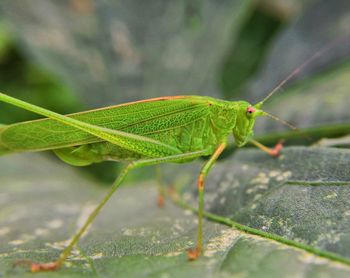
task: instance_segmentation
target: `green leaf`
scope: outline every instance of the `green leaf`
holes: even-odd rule
[[[256,150],[239,151],[233,159],[223,163],[208,182],[208,192],[216,197],[210,197],[211,202],[207,203],[209,210],[220,215],[230,217],[240,223],[289,238],[324,250],[335,252],[340,255],[350,258],[349,248],[346,248],[350,238],[350,223],[348,215],[350,211],[350,176],[347,168],[350,158],[350,151],[322,148],[314,148],[295,147],[286,149],[278,159],[266,157],[267,155]]]
[[[286,244],[247,233],[213,221],[205,221],[205,252],[203,257],[194,262],[188,262],[185,253],[188,248],[193,247],[196,234],[195,215],[168,202],[163,210],[156,206],[156,188],[152,181],[137,186],[121,188],[103,210],[64,267],[56,272],[39,274],[44,277],[64,276],[69,277],[115,277],[138,277],[142,276],[163,277],[223,277],[235,275],[248,275],[252,277],[280,277],[284,275],[312,277],[322,275],[345,277],[350,276],[350,267],[333,259],[324,258]],[[350,158],[350,151],[327,149],[287,148],[278,160],[256,151],[248,150],[239,151],[232,159],[216,164],[207,182],[206,206],[208,210],[250,226],[310,245],[324,251],[331,251],[345,259],[349,257],[349,235],[350,187],[343,185],[333,185],[335,181],[350,183],[347,168]],[[0,158],[1,182],[1,196],[0,233],[1,240],[0,253],[0,273],[9,277],[22,277],[26,275],[22,268],[12,268],[13,261],[24,259],[38,261],[49,261],[57,258],[60,250],[92,208],[104,194],[106,189],[96,187],[69,167],[37,155],[25,154]],[[195,190],[194,179],[201,162],[188,165],[167,165],[166,177],[171,179],[174,185],[185,186],[190,192]],[[169,169],[178,173],[180,166],[182,175],[177,178],[170,176]],[[307,185],[321,180],[323,185]],[[294,185],[292,180],[299,181]]]

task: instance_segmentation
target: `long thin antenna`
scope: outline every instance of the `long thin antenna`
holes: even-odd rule
[[[311,137],[305,134],[299,129],[297,127],[286,121],[264,111],[263,110],[263,115],[267,116],[287,126],[291,129],[298,132],[301,136],[309,140],[311,139]]]
[[[254,106],[259,107],[267,100],[279,90],[289,81],[295,76],[303,69],[307,66],[312,62],[335,46],[341,41],[346,38],[342,37],[341,38],[327,45],[315,53],[298,67],[292,72],[274,88],[264,99]]]
[[[265,115],[277,121],[282,123],[283,124],[287,126],[291,129],[294,130],[299,131],[299,129],[295,126],[288,122],[279,118],[278,117],[268,113],[264,111],[263,110],[263,115]]]

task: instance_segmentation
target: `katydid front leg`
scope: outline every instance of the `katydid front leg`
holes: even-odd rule
[[[283,147],[283,144],[284,140],[280,140],[274,147],[275,148],[270,148],[266,146],[255,140],[251,139],[250,142],[254,145],[261,150],[265,152],[271,156],[277,157],[279,156],[281,151]]]
[[[202,224],[203,220],[204,200],[204,190],[205,180],[210,170],[220,155],[226,147],[228,143],[224,142],[217,147],[215,151],[207,162],[203,166],[200,172],[199,176],[197,180],[198,195],[198,230],[196,248],[188,250],[188,256],[189,260],[194,260],[198,258],[201,254],[203,250],[203,238],[202,233],[203,235]],[[283,144],[282,146],[283,141],[278,142],[275,147],[271,149],[254,140],[251,140],[252,143],[258,147],[258,148],[272,156],[278,156],[282,150]]]
[[[226,147],[228,143],[224,142],[217,147],[215,151],[211,156],[209,160],[204,164],[201,170],[197,180],[198,196],[198,230],[196,248],[188,250],[188,256],[189,260],[194,260],[198,258],[201,254],[203,249],[203,235],[202,224],[203,220],[204,200],[204,190],[205,180],[210,170],[220,155]]]

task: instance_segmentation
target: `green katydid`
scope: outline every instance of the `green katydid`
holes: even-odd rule
[[[182,163],[188,162],[202,156],[210,156],[203,166],[198,177],[197,184],[199,194],[198,199],[198,230],[196,247],[188,252],[189,259],[193,260],[200,256],[203,249],[202,234],[202,226],[204,195],[204,182],[211,168],[226,146],[229,135],[233,133],[237,147],[241,147],[249,141],[272,155],[277,155],[282,147],[278,143],[274,149],[268,149],[252,139],[256,117],[267,116],[280,120],[261,109],[262,105],[282,86],[320,53],[316,54],[294,71],[260,102],[252,105],[245,101],[227,101],[215,99],[210,97],[192,96],[178,96],[162,97],[112,106],[64,116],[6,95],[0,92],[0,100],[41,115],[48,118],[4,126],[0,126],[0,155],[17,152],[53,150],[57,156],[67,163],[77,166],[82,166],[106,160],[127,161],[128,163],[120,173],[107,194],[87,219],[85,223],[75,235],[56,261],[47,263],[30,263],[31,272],[55,270],[63,264],[80,238],[112,195],[120,185],[130,170],[135,168],[167,162]]]
[[[199,198],[198,231],[197,247],[188,255],[192,258],[198,257],[202,250],[202,214],[204,198],[204,180],[210,169],[227,144],[227,137],[233,132],[238,147],[245,145],[253,134],[253,127],[257,116],[268,115],[260,109],[262,103],[253,106],[244,101],[230,102],[207,97],[189,96],[164,97],[125,104],[64,116],[13,98],[4,94],[0,93],[0,100],[45,116],[49,118],[4,126],[0,128],[0,153],[31,151],[53,150],[61,159],[70,164],[80,166],[105,160],[130,161],[113,185],[111,190],[91,215],[85,224],[75,236],[71,243],[56,262],[45,264],[32,264],[32,271],[54,269],[61,265],[70,253],[72,248],[131,169],[138,167],[166,162],[174,162],[181,163],[190,161],[201,156],[211,155],[210,159],[204,164],[198,179]]]

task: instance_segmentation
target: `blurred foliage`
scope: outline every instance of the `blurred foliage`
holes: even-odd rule
[[[23,100],[34,103],[38,105],[62,114],[66,114],[84,110],[84,106],[77,96],[69,86],[51,72],[46,70],[35,63],[32,63],[16,45],[6,25],[0,23],[0,83],[1,91]],[[0,102],[0,118],[2,124],[7,124],[40,118],[40,116],[28,111],[21,109]],[[117,163],[108,162],[104,162],[99,164],[93,165],[80,169],[100,180],[109,183],[114,179],[118,168]]]
[[[69,113],[82,109],[82,105],[69,87],[52,73],[47,71],[36,64],[27,59],[25,55],[19,50],[10,34],[8,29],[4,24],[0,24],[0,86],[2,92],[9,93],[17,98],[22,99],[61,113]],[[39,117],[33,113],[4,104],[0,102],[0,116],[2,125],[20,121],[34,119]]]
[[[340,0],[335,3],[331,1],[323,0],[304,1],[304,8],[285,26],[270,44],[270,48],[266,56],[257,73],[251,77],[249,83],[245,89],[245,98],[250,101],[256,101],[261,99],[279,83],[295,70],[317,53],[319,54],[317,58],[297,73],[292,80],[283,86],[284,90],[296,82],[301,82],[306,79],[317,75],[325,71],[334,69],[338,63],[342,63],[349,59],[350,53],[350,30],[348,27],[350,24],[349,12],[350,8],[350,2],[346,0]],[[332,117],[332,113],[324,110],[324,114]],[[303,103],[303,97],[299,97],[300,103]],[[283,95],[283,89],[278,93]],[[302,96],[302,92],[297,95]]]
[[[16,36],[19,46],[32,59],[56,73],[72,86],[81,99],[90,107],[95,107],[145,98],[183,93],[188,94],[194,93],[219,97],[221,93],[217,85],[218,71],[222,63],[222,58],[232,43],[233,36],[240,27],[241,22],[254,4],[252,0],[245,1],[235,0],[163,1],[159,0],[145,2],[133,1],[84,1],[76,0],[56,1],[36,0],[36,5],[27,0],[5,0],[0,3],[0,13]]]
[[[345,101],[349,95],[348,89],[350,77],[350,61],[347,60],[330,67],[316,75],[295,83],[281,94],[277,94],[264,105],[265,110],[283,119],[287,119],[300,128],[313,128],[321,126],[331,126],[336,124],[349,123],[350,115],[348,107],[349,102]],[[262,134],[269,130],[276,131],[287,128],[278,122],[265,118],[258,121],[256,132]],[[349,132],[349,130],[344,130],[344,132]],[[326,132],[323,136],[327,136]]]
[[[240,96],[247,81],[258,69],[270,45],[271,40],[283,26],[285,24],[286,18],[282,17],[279,13],[273,12],[264,8],[263,4],[256,4],[251,10],[249,15],[245,17],[245,20],[240,29],[232,47],[228,52],[228,56],[224,59],[222,72],[219,76],[221,83],[222,92],[224,97],[228,99],[235,97]]]

